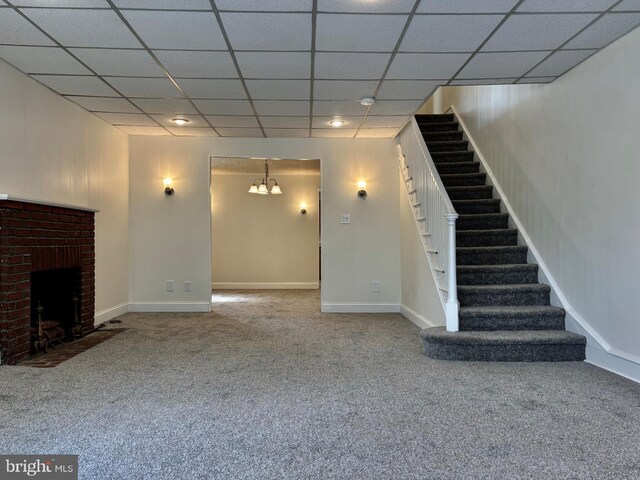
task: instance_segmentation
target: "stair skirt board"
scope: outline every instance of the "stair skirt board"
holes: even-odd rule
[[[426,328],[421,333],[425,355],[436,359],[478,361],[580,361],[585,359],[586,337],[565,330],[565,310],[551,305],[551,287],[538,282],[538,265],[528,263],[529,251],[527,245],[518,245],[518,230],[510,226],[510,214],[501,208],[502,199],[493,197],[494,187],[487,182],[489,176],[482,166],[484,159],[477,160],[471,139],[465,138],[463,129],[457,131],[459,124],[454,114],[441,115],[416,115],[416,120],[443,184],[459,216],[456,225],[456,247],[460,332],[447,332],[444,327]]]

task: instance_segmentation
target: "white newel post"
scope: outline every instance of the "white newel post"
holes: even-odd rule
[[[447,298],[445,310],[446,320],[446,330],[450,332],[455,332],[459,331],[459,320],[458,316],[459,310],[459,304],[457,296],[456,259],[456,221],[459,215],[455,213],[453,214],[444,214],[447,221],[447,261],[446,265],[447,287]]]

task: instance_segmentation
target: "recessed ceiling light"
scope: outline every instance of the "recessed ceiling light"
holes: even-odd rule
[[[337,128],[342,127],[342,126],[346,125],[346,121],[345,121],[341,119],[334,119],[329,122],[329,123],[332,127]]]
[[[370,106],[374,105],[376,101],[374,97],[364,97],[360,99],[360,101],[361,105],[366,106]]]
[[[180,126],[190,123],[190,121],[186,119],[182,118],[173,118],[171,121]]]

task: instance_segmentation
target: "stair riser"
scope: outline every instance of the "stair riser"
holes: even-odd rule
[[[444,123],[431,123],[427,125],[423,125],[420,127],[423,134],[425,133],[438,132],[454,132],[458,131],[458,123],[454,122],[448,122]]]
[[[491,345],[482,346],[472,345],[455,345],[435,343],[423,340],[423,353],[430,358],[446,360],[469,361],[514,362],[538,362],[581,361],[585,360],[585,345],[548,344],[536,345],[501,345],[497,346]]]
[[[500,202],[484,202],[473,204],[457,204],[454,200],[453,205],[455,209],[458,214],[481,214],[500,213]]]
[[[463,162],[455,163],[451,162],[453,163],[436,164],[436,169],[439,174],[453,174],[474,173],[478,173],[480,165],[478,162],[469,162],[471,163]]]
[[[456,245],[459,247],[472,247],[495,246],[513,246],[517,245],[517,232],[509,232],[502,234],[483,235],[479,234],[469,235],[456,235]]]
[[[539,282],[536,268],[526,268],[517,268],[508,270],[504,269],[493,269],[489,268],[483,269],[472,269],[470,270],[462,268],[457,268],[457,285],[489,285],[512,284],[531,284]]]
[[[467,176],[468,177],[453,177],[441,175],[441,179],[445,187],[450,186],[480,186],[485,184],[486,174],[480,172],[479,174]]]
[[[459,131],[455,132],[423,132],[423,136],[426,142],[433,141],[462,141],[463,132]],[[428,129],[428,126],[424,128]]]
[[[441,152],[464,151],[468,150],[468,141],[463,141],[461,142],[457,142],[449,144],[438,145],[434,144],[429,144],[428,148],[431,153],[436,152]]]
[[[509,317],[505,316],[487,317],[478,317],[466,318],[460,315],[460,331],[495,331],[502,330],[511,331],[534,330],[565,330],[565,325],[564,314],[560,314],[553,316],[539,316],[533,315],[529,316]]]
[[[480,188],[467,188],[451,189],[447,189],[447,192],[451,200],[458,200],[481,199],[485,199],[492,198],[492,186],[483,186]]]
[[[454,118],[453,114],[436,114],[430,115],[416,115],[415,117],[418,125],[433,123],[454,122]]]
[[[479,230],[500,229],[504,229],[508,228],[508,215],[497,214],[489,217],[479,215],[477,218],[473,216],[465,217],[460,216],[456,222],[456,230]]]
[[[470,162],[474,161],[474,152],[470,151],[459,151],[455,152],[431,152],[432,160],[433,158],[434,163],[451,163]]]
[[[517,291],[519,290],[498,293],[492,292],[484,292],[466,291],[463,289],[458,289],[458,298],[459,302],[462,307],[491,306],[520,306],[543,305],[549,305],[550,299],[550,295],[548,291]]]
[[[456,254],[457,265],[498,265],[523,264],[527,262],[527,249],[519,250],[480,253],[474,252],[461,252],[458,250]]]

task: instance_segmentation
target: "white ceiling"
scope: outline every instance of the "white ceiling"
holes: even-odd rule
[[[131,135],[161,135],[271,137],[392,137],[439,85],[470,85],[550,82],[640,24],[640,0],[6,0],[0,2],[0,57],[45,85]],[[360,106],[359,98],[374,95],[378,101],[372,108]],[[341,129],[331,128],[328,122],[337,115],[348,123]],[[178,115],[191,121],[181,128],[170,121]]]
[[[264,174],[265,159],[256,159],[232,157],[226,158],[217,157],[212,159],[211,164],[211,170],[213,174],[221,175],[228,174]],[[268,159],[269,175],[320,175],[320,160],[315,160]]]

